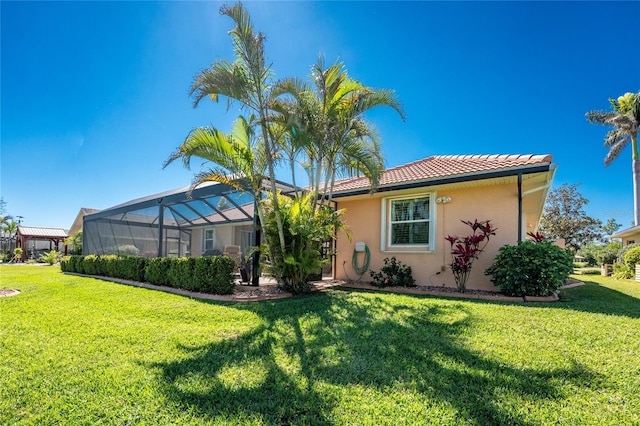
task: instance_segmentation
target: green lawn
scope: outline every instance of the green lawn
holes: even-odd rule
[[[244,304],[209,302],[86,278],[62,275],[57,267],[0,265],[0,287],[19,288],[22,294],[0,299],[0,424],[270,424],[468,424],[536,425],[540,424],[621,425],[640,424],[640,283],[582,275],[588,285],[564,291],[561,302],[546,305],[495,303],[392,294],[337,291],[279,301]]]

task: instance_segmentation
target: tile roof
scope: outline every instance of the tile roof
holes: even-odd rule
[[[447,178],[468,176],[471,181],[478,175],[492,172],[523,168],[550,164],[552,160],[552,155],[517,155],[455,155],[433,156],[410,163],[385,170],[379,184],[380,188],[389,187],[409,183]],[[370,184],[367,177],[355,177],[336,181],[334,188],[334,194],[369,188]]]
[[[67,233],[64,229],[58,228],[49,228],[35,227],[19,226],[17,232],[19,235],[32,237],[49,238],[64,238],[69,237]]]

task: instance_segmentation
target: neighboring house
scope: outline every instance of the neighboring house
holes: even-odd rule
[[[474,265],[467,285],[468,289],[496,290],[484,270],[490,266],[500,247],[526,239],[527,232],[536,232],[546,199],[556,168],[551,155],[459,155],[455,156],[435,156],[386,170],[375,193],[370,192],[368,179],[364,177],[345,179],[336,182],[333,196],[338,209],[346,209],[345,219],[352,234],[351,242],[343,233],[337,236],[337,254],[334,266],[336,279],[359,279],[351,263],[357,242],[364,242],[370,251],[370,266],[361,279],[365,281],[371,280],[368,270],[380,270],[383,266],[383,259],[393,257],[412,267],[414,277],[418,284],[455,287],[455,282],[448,265],[451,261],[450,244],[444,239],[448,235],[464,236],[471,234],[471,229],[460,221],[491,220],[497,231]],[[357,266],[363,267],[364,254],[356,254]]]
[[[622,241],[622,245],[623,247],[627,245],[636,243],[640,243],[640,225],[638,226],[634,226],[630,228],[614,233],[610,238],[620,238]]]
[[[36,260],[47,251],[56,250],[67,254],[66,246],[63,249],[64,241],[68,236],[68,232],[60,228],[51,228],[19,226],[16,233],[16,247],[23,248],[22,260],[33,258]]]
[[[69,230],[69,235],[72,236],[83,229],[83,222],[84,216],[96,213],[101,210],[89,208],[80,208],[80,209]]]

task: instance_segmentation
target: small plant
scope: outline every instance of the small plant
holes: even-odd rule
[[[412,275],[412,267],[405,265],[394,257],[383,259],[384,265],[379,272],[372,271],[371,269],[370,274],[373,280],[373,285],[380,287],[394,286],[411,287],[415,287],[415,281]]]
[[[24,252],[22,248],[18,247],[16,247],[13,251],[13,261],[16,262],[20,262],[22,258],[22,256]]]
[[[489,241],[491,235],[495,235],[496,230],[492,225],[490,220],[480,222],[476,219],[474,222],[468,221],[462,221],[472,229],[473,233],[465,237],[460,237],[448,235],[445,239],[451,244],[451,251],[452,261],[449,265],[453,273],[457,287],[460,292],[464,292],[466,288],[466,284],[472,268],[473,263],[484,250]]]
[[[62,257],[62,254],[56,250],[52,250],[40,256],[39,261],[47,264],[52,265],[60,261]]]
[[[613,278],[617,280],[632,279],[634,275],[634,270],[629,266],[622,263],[615,263],[613,266],[614,273]]]

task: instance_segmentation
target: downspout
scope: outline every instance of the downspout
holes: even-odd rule
[[[522,173],[518,173],[518,178],[517,182],[518,188],[518,242],[519,244],[522,240],[522,225],[523,227],[522,218]]]

